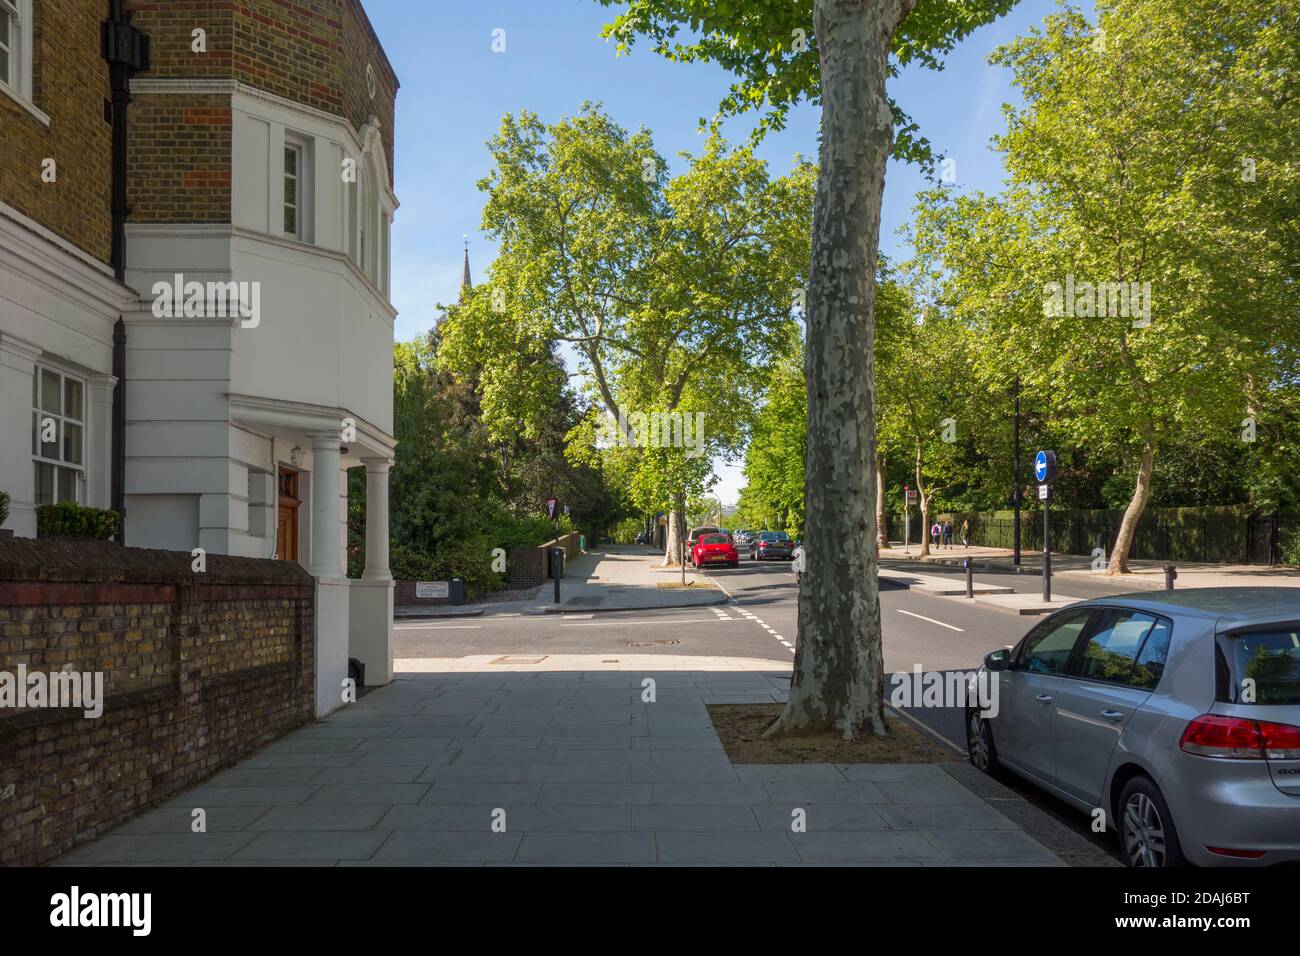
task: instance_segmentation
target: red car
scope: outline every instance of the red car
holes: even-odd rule
[[[690,552],[691,563],[697,568],[709,565],[724,565],[735,568],[739,566],[739,555],[729,534],[723,533],[707,533],[700,536]]]

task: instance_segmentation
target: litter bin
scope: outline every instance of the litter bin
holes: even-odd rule
[[[457,578],[452,578],[450,584],[450,597],[452,605],[463,605],[465,602],[465,587],[463,579]]]
[[[579,542],[579,550],[585,552],[586,548],[585,537],[586,536],[580,535]]]

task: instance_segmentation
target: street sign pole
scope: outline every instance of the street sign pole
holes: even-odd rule
[[[1050,503],[1055,474],[1056,461],[1054,452],[1047,450],[1040,450],[1035,457],[1034,466],[1034,475],[1039,484],[1039,494],[1043,504],[1043,554],[1042,589],[1044,602],[1051,602],[1051,562],[1050,539]]]
[[[1043,499],[1044,526],[1043,535],[1043,602],[1051,602],[1051,562],[1050,539],[1050,516],[1051,484],[1045,486],[1045,495]]]
[[[1019,465],[1021,453],[1020,428],[1020,381],[1018,375],[1015,382],[1014,398],[1013,461],[1012,465],[1013,491],[1012,501],[1014,514],[1013,543],[1013,565],[1019,569],[1021,562],[1021,504],[1022,496],[1019,475]]]
[[[557,605],[561,603],[561,588],[560,579],[562,564],[561,554],[563,553],[559,545],[560,529],[560,504],[558,498],[552,496],[547,499],[548,516],[553,520],[555,536],[553,545],[549,550],[549,557],[550,569],[553,579],[554,601]]]

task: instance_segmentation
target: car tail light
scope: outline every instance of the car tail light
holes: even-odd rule
[[[1300,759],[1300,727],[1260,721],[1259,726],[1266,756],[1271,759],[1284,760]]]
[[[1208,846],[1206,848],[1209,852],[1226,857],[1244,859],[1259,859],[1264,855],[1265,851],[1261,850],[1251,850],[1227,848]]]
[[[1236,717],[1205,714],[1190,722],[1182,735],[1180,746],[1183,751],[1195,755],[1235,759],[1300,759],[1300,727]]]

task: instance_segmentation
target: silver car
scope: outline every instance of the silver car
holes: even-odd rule
[[[1118,833],[1125,859],[1133,866],[1260,865],[1300,862],[1300,588],[1208,588],[1123,595],[1076,603],[1038,623],[1014,648],[989,653],[976,680],[997,681],[997,710],[973,704],[965,711],[971,763],[991,774],[1007,768],[1087,813],[1102,811],[1109,831]]]

